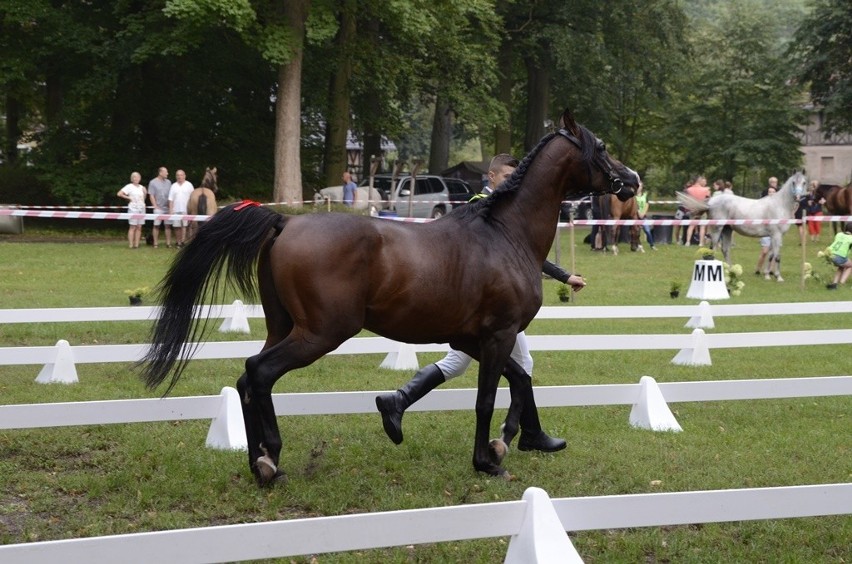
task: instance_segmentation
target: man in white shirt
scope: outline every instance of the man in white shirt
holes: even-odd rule
[[[192,183],[186,180],[186,173],[182,170],[177,170],[175,174],[176,178],[176,182],[172,184],[168,195],[169,207],[169,214],[176,215],[184,215],[188,213],[188,204],[191,195],[194,189]],[[171,222],[177,233],[177,247],[184,246],[186,238],[188,224],[188,220],[181,218],[177,218]]]

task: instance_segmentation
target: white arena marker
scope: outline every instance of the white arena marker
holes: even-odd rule
[[[59,383],[70,384],[78,382],[78,377],[74,360],[73,352],[67,340],[59,340],[56,344],[54,362],[46,364],[42,369],[35,381],[42,384],[55,383]]]
[[[711,361],[705,332],[698,328],[693,330],[692,337],[692,347],[683,349],[670,361],[674,364],[699,366],[702,365],[712,365]]]
[[[384,360],[380,365],[381,368],[396,370],[419,370],[419,365],[414,345],[406,343],[400,343],[398,351],[388,353]]]
[[[699,303],[698,310],[698,314],[694,316],[686,323],[685,327],[692,328],[713,329],[715,325],[710,305],[705,299]]]
[[[525,516],[519,532],[512,536],[504,562],[508,564],[583,564],[582,559],[571,542],[547,493],[542,488],[530,487],[523,493],[523,499],[527,505]]]
[[[233,307],[233,313],[231,317],[224,319],[219,328],[219,332],[233,332],[249,334],[250,330],[245,307],[241,300],[235,300],[232,305]]]
[[[221,402],[218,413],[211,423],[206,440],[206,447],[221,450],[247,450],[247,440],[238,391],[231,387],[224,387],[221,391]]]
[[[682,429],[668,406],[656,381],[651,376],[643,376],[640,380],[640,387],[639,398],[632,408],[629,420],[631,426],[656,431],[669,431],[680,432]]]

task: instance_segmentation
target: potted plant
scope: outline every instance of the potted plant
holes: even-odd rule
[[[566,284],[561,284],[557,290],[557,294],[561,302],[569,302],[571,297],[571,291],[570,287]]]
[[[697,248],[695,255],[696,258],[704,260],[715,260],[715,251],[707,247],[702,247]]]
[[[143,296],[149,293],[150,289],[147,287],[140,287],[138,288],[125,290],[124,292],[129,298],[130,305],[141,305]]]
[[[670,285],[670,295],[672,299],[679,297],[681,287],[681,283],[677,281],[672,281]]]

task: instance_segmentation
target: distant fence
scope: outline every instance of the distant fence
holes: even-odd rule
[[[530,350],[569,351],[636,350],[680,350],[671,361],[676,364],[711,365],[709,350],[716,348],[842,344],[852,343],[852,329],[706,334],[701,327],[714,327],[713,316],[847,313],[852,311],[852,302],[814,302],[779,304],[712,305],[702,302],[694,306],[666,306],[542,307],[535,319],[638,318],[692,316],[686,325],[695,328],[691,334],[565,335],[527,335]],[[77,382],[76,365],[90,363],[135,362],[143,359],[149,344],[111,345],[70,345],[65,339],[52,346],[0,347],[0,365],[45,365],[37,381],[44,382]],[[119,308],[89,308],[0,310],[0,323],[92,321],[147,319],[158,314],[159,307],[123,307]],[[351,338],[329,354],[387,354],[383,367],[405,370],[418,367],[416,352],[446,352],[450,348],[445,344],[409,345],[381,337]],[[192,351],[195,359],[245,358],[260,352],[263,340],[187,343],[183,352]],[[238,301],[231,305],[197,307],[196,315],[227,316],[222,329],[248,331],[247,317],[263,317],[261,306],[244,306]]]

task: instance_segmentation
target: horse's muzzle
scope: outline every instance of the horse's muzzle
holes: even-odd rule
[[[633,190],[623,185],[615,194],[619,201],[625,202],[636,195]]]

